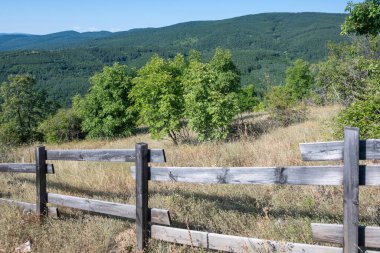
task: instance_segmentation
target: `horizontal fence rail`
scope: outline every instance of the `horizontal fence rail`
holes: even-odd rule
[[[344,230],[343,225],[335,224],[326,224],[312,223],[311,225],[313,237],[314,242],[343,244],[343,232]],[[358,231],[359,235],[359,246],[363,246],[373,248],[380,248],[380,227],[374,227],[369,226],[365,227],[359,227]]]
[[[343,160],[343,155],[344,141],[333,141],[331,142],[323,142],[307,143],[303,143],[299,144],[302,160],[307,161],[324,161],[339,160]],[[380,159],[380,139],[370,139],[366,140],[360,140],[359,145],[359,160],[375,160]]]
[[[88,161],[111,162],[135,162],[136,158],[135,149],[115,149],[111,150],[47,150],[47,160],[56,160],[79,161]],[[165,154],[163,149],[150,149],[149,162],[162,163],[166,162]]]
[[[0,166],[0,172],[19,173],[36,173],[36,164],[28,163],[1,163]],[[47,173],[50,174],[54,174],[54,166],[51,164],[47,164]]]
[[[343,166],[290,166],[288,167],[199,167],[150,167],[150,180],[155,181],[169,181],[174,182],[197,183],[224,184],[279,184],[302,185],[343,185]],[[380,166],[361,165],[359,168],[359,185],[380,186]],[[135,167],[132,165],[131,170],[132,176],[135,177]]]
[[[48,193],[48,203],[55,204],[61,206],[79,209],[96,213],[105,214],[113,216],[132,219],[136,219],[136,206],[132,205],[103,201],[84,198],[70,196],[52,193]],[[151,222],[153,223],[165,225],[171,225],[171,221],[169,211],[167,210],[153,208],[151,211]]]
[[[27,211],[36,212],[36,204],[29,203],[25,202],[18,201],[7,199],[0,198],[0,204],[3,204],[11,206],[16,206],[21,208]],[[57,217],[59,216],[58,209],[55,207],[48,207],[48,215],[51,217]]]
[[[284,243],[259,239],[244,237],[225,235],[205,232],[183,229],[154,225],[153,225],[151,227],[151,238],[168,242],[176,243],[209,249],[222,251],[233,252],[268,252],[301,253],[343,253],[343,249],[341,248],[294,243]]]
[[[373,139],[359,141],[359,128],[350,128],[346,127],[344,133],[344,141],[305,143],[300,144],[302,159],[306,161],[322,161],[343,160],[343,165],[312,166],[258,167],[151,167],[149,163],[162,163],[166,162],[164,149],[148,149],[148,145],[144,143],[137,143],[134,149],[104,150],[47,150],[43,147],[36,147],[36,164],[0,164],[0,172],[13,172],[36,173],[37,200],[34,204],[4,199],[0,199],[0,203],[15,205],[35,212],[41,216],[58,212],[56,207],[47,207],[46,203],[107,215],[136,220],[136,251],[144,251],[150,238],[169,242],[176,243],[213,250],[233,252],[256,252],[321,253],[357,253],[359,249],[369,253],[380,252],[367,250],[365,248],[380,249],[380,227],[359,227],[359,186],[380,186],[380,165],[359,165],[359,159],[375,160],[380,158],[380,140]],[[343,225],[335,224],[311,224],[314,242],[341,244],[343,248],[307,244],[273,241],[237,236],[218,234],[178,228],[166,227],[171,225],[171,218],[168,210],[157,209],[148,207],[149,197],[148,180],[187,183],[218,184],[257,184],[322,185],[343,186]],[[136,205],[123,204],[46,192],[46,173],[54,173],[54,166],[46,164],[46,160],[83,161],[112,162],[134,162],[135,166],[131,167],[131,174],[135,179]]]

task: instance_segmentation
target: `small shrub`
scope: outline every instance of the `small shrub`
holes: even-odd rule
[[[291,92],[284,86],[276,86],[278,87],[273,87],[271,91],[267,94],[266,100],[268,104],[268,108],[270,113],[275,120],[284,126],[288,126],[291,124],[304,121],[307,116],[307,109],[304,103],[296,101],[292,97]]]
[[[372,138],[380,138],[380,97],[373,96],[363,101],[357,101],[348,107],[341,111],[337,117],[335,127],[335,136],[339,138],[343,138],[343,131],[345,126],[360,127],[360,134],[361,138],[365,139]]]
[[[70,109],[61,109],[55,114],[51,116],[45,120],[39,125],[38,130],[44,136],[44,140],[51,143],[60,143],[83,138],[83,134],[81,130],[81,120],[75,112],[71,107]]]

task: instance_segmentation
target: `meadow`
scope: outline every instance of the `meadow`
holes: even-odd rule
[[[306,243],[313,243],[311,233],[310,222],[329,223],[342,223],[343,211],[342,187],[320,186],[205,185],[165,182],[150,182],[150,192],[149,207],[168,209],[171,213],[174,227],[273,240]],[[271,124],[265,114],[247,118],[257,130],[255,134],[247,134],[243,131],[228,142],[187,143],[175,147],[169,139],[160,141],[153,140],[145,133],[124,139],[72,142],[59,145],[47,145],[47,149],[106,149],[133,148],[136,142],[147,142],[150,148],[165,148],[168,166],[279,166],[312,164],[301,161],[298,144],[303,142],[324,141],[333,140],[332,126],[334,117],[341,108],[336,106],[310,108],[308,120],[286,127],[280,127]],[[32,252],[135,252],[134,222],[92,214],[67,208],[59,208],[61,215],[58,219],[48,218],[41,225],[33,214],[26,213],[14,207],[0,206],[0,252],[14,252],[17,246],[30,240],[32,244]],[[48,176],[48,191],[63,194],[124,203],[135,204],[135,185],[129,171],[130,163],[99,163],[54,161],[56,174]],[[0,174],[0,197],[31,202],[35,201],[34,175]],[[379,188],[364,187],[360,188],[360,223],[364,225],[380,225],[380,192]],[[148,252],[204,252],[200,249],[165,243],[151,239]],[[34,145],[13,149],[6,159],[12,162],[32,162],[34,158]]]

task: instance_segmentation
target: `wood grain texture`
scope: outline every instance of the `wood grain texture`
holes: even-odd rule
[[[359,208],[359,129],[346,127],[344,130],[344,171],[343,183],[344,193],[344,203],[343,207],[344,215],[343,219],[344,235],[344,241],[343,245],[344,253],[357,253],[359,244],[358,239]]]
[[[151,238],[169,242],[182,244],[209,249],[230,252],[281,252],[303,253],[307,252],[312,253],[341,253],[344,251],[340,248],[294,243],[283,243],[275,241],[271,241],[244,237],[224,235],[212,233],[189,230],[176,228],[153,225],[151,228]]]
[[[36,173],[36,164],[32,163],[1,163],[0,166],[0,172],[20,173]],[[54,174],[54,166],[51,164],[47,164],[47,173],[50,174]]]
[[[194,183],[217,184],[280,184],[303,185],[343,185],[343,166],[293,166],[291,167],[151,167],[150,172],[150,180],[155,181],[164,181]],[[380,185],[380,166],[366,166],[360,166],[360,177],[359,181],[360,185],[376,186]],[[131,167],[132,176],[135,177],[135,167]]]
[[[47,172],[46,155],[46,150],[44,146],[38,146],[35,150],[35,157],[36,165],[35,163],[36,171],[36,214],[42,218],[42,217],[47,215],[48,214],[47,207],[47,191],[46,186],[47,188],[46,176]]]
[[[334,141],[332,142],[325,142],[307,143],[303,143],[299,144],[302,160],[307,161],[318,161],[339,160],[343,160],[343,153],[344,145],[343,141]],[[360,148],[359,159],[362,160],[376,160],[380,159],[380,139],[368,139],[366,140],[361,140],[359,143]]]
[[[147,143],[137,143],[135,147],[136,153],[136,158],[135,162],[136,168],[135,186],[136,200],[136,230],[137,246],[136,244],[137,251],[144,251],[149,237],[149,224],[148,191],[149,169],[148,165],[149,157],[149,151]]]
[[[0,204],[3,204],[13,206],[17,206],[27,211],[36,212],[36,204],[29,203],[25,202],[18,201],[7,199],[0,198]],[[58,209],[55,207],[48,207],[48,216],[50,217],[57,218],[59,215]]]
[[[337,224],[324,224],[312,223],[311,225],[313,237],[314,242],[328,243],[332,243],[343,244],[343,225]],[[380,248],[380,227],[373,227],[369,226],[365,227],[360,226],[358,232],[359,247],[360,246],[375,248]]]
[[[113,149],[111,150],[47,150],[47,160],[58,160],[81,161],[88,161],[111,162],[135,162],[135,149]],[[151,149],[150,151],[149,162],[162,163],[166,162],[165,154],[163,149]]]
[[[48,193],[48,203],[73,208],[79,209],[91,212],[110,215],[123,218],[136,219],[136,206],[132,205],[110,202],[90,199],[70,196],[52,193]],[[171,221],[169,211],[167,210],[153,208],[150,210],[152,223],[160,224],[165,225],[171,225]]]

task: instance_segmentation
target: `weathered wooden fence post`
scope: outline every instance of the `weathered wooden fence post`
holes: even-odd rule
[[[149,234],[149,220],[148,197],[148,191],[149,169],[148,165],[149,159],[149,154],[148,145],[145,143],[139,143],[135,145],[136,153],[136,159],[135,163],[136,169],[136,232],[137,240],[136,251],[140,252],[144,251]]]
[[[359,249],[358,242],[358,229],[359,215],[358,211],[359,205],[359,129],[347,127],[344,130],[344,177],[343,176],[344,193],[344,245],[343,243],[344,253],[357,253]]]
[[[47,161],[46,151],[44,146],[38,146],[35,151],[36,167],[36,214],[40,216],[42,219],[42,217],[47,215],[48,214],[47,205],[47,199],[46,180],[47,168],[46,159]]]

